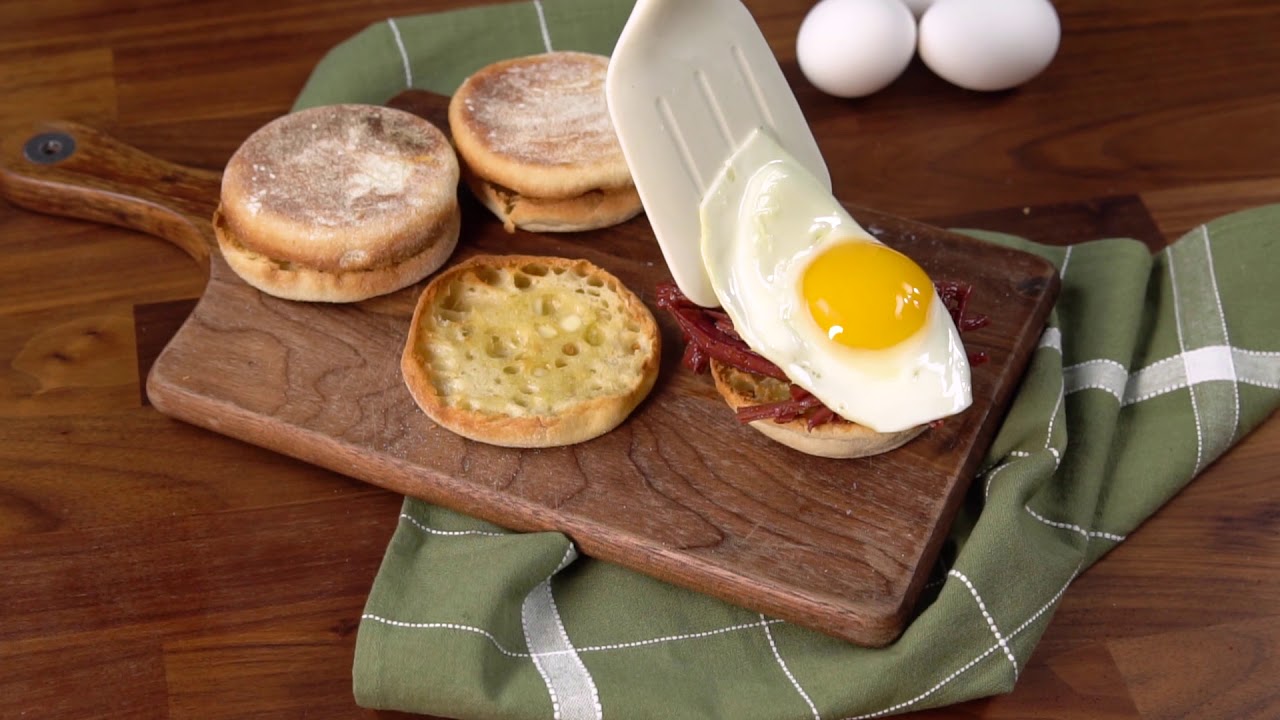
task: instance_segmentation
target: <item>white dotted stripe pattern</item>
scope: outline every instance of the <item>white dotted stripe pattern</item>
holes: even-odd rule
[[[1035,452],[1016,450],[1008,452],[1009,457],[1017,459],[1002,461],[997,465],[985,472],[984,498],[989,499],[992,486],[997,476],[1006,469],[1019,464],[1019,460],[1025,460],[1042,455],[1047,455],[1051,457],[1055,469],[1061,465],[1061,453],[1056,447],[1048,446]]]
[[[698,632],[664,636],[643,640],[578,648],[578,653],[607,651],[629,649],[672,642],[700,639],[741,631],[759,628],[768,628],[769,626],[782,623],[782,620],[762,618],[760,622],[744,623]]]
[[[1061,451],[1052,445],[1053,436],[1053,431],[1060,414],[1065,414],[1065,410],[1063,406],[1065,394],[1065,382],[1059,385],[1057,398],[1047,426],[1044,449],[1052,455],[1054,459],[1054,466],[1055,470],[1059,467],[1061,460]]]
[[[532,653],[509,650],[490,632],[478,627],[456,623],[440,622],[412,622],[392,619],[372,613],[366,613],[361,616],[362,621],[371,621],[397,628],[420,630],[448,630],[474,634],[488,639],[493,647],[504,656],[515,658],[529,658]]]
[[[1198,244],[1189,238],[1165,250],[1173,299],[1179,345],[1185,361],[1188,350],[1230,345],[1213,266],[1213,258],[1207,226],[1202,226]],[[1197,378],[1193,367],[1185,366],[1197,435],[1196,462],[1190,474],[1193,478],[1205,466],[1228,448],[1238,432],[1239,418],[1239,395],[1231,353],[1223,352],[1218,355],[1226,364],[1224,373],[1230,378],[1230,382],[1210,382]]]
[[[982,653],[945,677],[935,685],[913,698],[898,703],[878,711],[850,717],[843,720],[866,720],[893,714],[900,712],[926,699],[943,688],[999,649],[999,644],[993,644]]]
[[[479,536],[506,537],[509,533],[475,530],[467,530],[451,531],[434,528],[427,525],[407,513],[401,513],[400,518],[410,523],[423,532],[428,534],[440,536]]]
[[[1271,352],[1253,351],[1236,348],[1232,348],[1232,360],[1237,378],[1240,383],[1275,389],[1280,389],[1280,352]]]
[[[996,476],[1002,471],[1008,467],[1015,464],[1013,461],[1005,461],[994,467],[986,473],[984,489],[984,498],[989,499],[991,488]],[[1029,453],[1023,453],[1021,457],[1028,457]]]
[[[1053,454],[1055,472],[1061,461],[1061,456],[1058,450],[1052,444],[1054,428],[1060,413],[1066,414],[1063,405],[1065,394],[1065,378],[1061,378],[1058,389],[1057,397],[1054,408],[1050,415],[1047,427],[1044,448]],[[1059,277],[1062,282],[1066,281],[1067,271],[1074,246],[1068,246],[1065,251],[1061,267],[1059,271]],[[1061,354],[1061,337],[1059,336],[1059,351]]]
[[[521,652],[508,649],[490,632],[481,628],[463,624],[443,622],[412,622],[387,618],[373,613],[365,613],[361,619],[403,629],[438,630],[469,633],[486,639],[502,655],[513,658],[544,658],[573,654],[625,650],[669,643],[701,639],[729,633],[768,627],[783,621],[761,617],[759,622],[745,623],[705,631],[664,636],[630,642],[532,652]],[[999,641],[919,695],[879,711],[844,719],[849,720],[864,720],[896,713],[919,703],[940,690],[1002,647]],[[1004,638],[1006,644],[1029,627],[1060,599],[1083,565],[1083,559],[1063,586],[1044,604]],[[1052,526],[1078,532],[1084,529],[1077,526],[1046,520],[1027,507],[1027,511],[1038,520]],[[1125,536],[1095,531],[1085,531],[1086,537],[1111,539],[1119,543]],[[413,522],[415,526],[426,532],[447,536],[460,536],[455,532],[430,528],[419,522]],[[1015,450],[1011,455],[1025,457],[1030,454]]]
[[[548,691],[550,701],[552,705],[552,714],[553,720],[562,720],[563,717],[556,685],[551,678],[544,663],[538,656],[538,652],[532,652],[535,640],[531,636],[528,613],[525,608],[533,594],[532,591],[526,598],[522,610],[521,618],[522,630],[527,645],[531,650],[528,656],[533,659],[534,665]]]
[[[1177,263],[1173,262],[1171,253],[1169,253],[1168,271],[1173,299],[1175,326],[1179,348],[1179,355],[1184,359],[1184,369],[1190,377],[1190,367],[1185,365],[1185,359],[1187,355],[1187,342],[1184,336],[1184,322],[1182,318],[1183,304],[1178,289],[1177,275],[1176,268]],[[1201,466],[1203,459],[1203,449],[1204,443],[1203,426],[1197,401],[1196,393],[1192,390],[1190,398],[1196,437],[1196,458],[1192,475],[1196,474]]]
[[[1060,452],[1052,446],[1053,428],[1065,395],[1066,388],[1065,379],[1059,390],[1057,400],[1047,424],[1045,447],[1053,456],[1055,469],[1059,466],[1061,459]],[[1050,326],[1043,330],[1036,349],[1047,348],[1061,354],[1062,350],[1062,336],[1059,328]],[[986,472],[984,491],[984,497],[989,498],[993,481],[999,473],[1014,463],[1010,461],[1004,461]],[[1073,248],[1069,246],[1066,250],[1059,274],[1060,278],[1064,278]],[[1028,458],[1032,454],[1026,451],[1011,451],[1011,457]]]
[[[1062,463],[1062,457],[1053,445],[1053,427],[1057,422],[1057,415],[1065,412],[1062,402],[1062,398],[1066,397],[1066,378],[1062,378],[1062,382],[1057,387],[1057,400],[1053,406],[1053,411],[1048,416],[1048,428],[1044,434],[1044,449],[1053,453],[1053,471]],[[1062,258],[1062,267],[1056,272],[1061,282],[1066,282],[1066,266],[1071,265],[1071,251],[1075,250],[1075,246],[1069,246]],[[1062,343],[1061,332],[1059,332],[1059,352],[1063,351],[1060,343]],[[1014,667],[1019,665],[1014,663]]]
[[[1075,246],[1069,245],[1066,248],[1059,271],[1059,278],[1061,281],[1065,281],[1066,274],[1074,247]]]
[[[1153,363],[1132,373],[1122,373],[1123,365],[1111,359],[1095,359],[1064,368],[1068,394],[1089,389],[1101,390],[1111,395],[1126,406],[1138,403],[1191,386],[1213,381],[1223,381],[1235,384],[1280,389],[1280,353],[1250,350],[1222,344],[1197,348]]]
[[[403,65],[405,80],[405,88],[411,88],[413,84],[411,66],[408,54],[401,34],[395,19],[389,17],[386,21],[393,35],[394,40],[400,54]]]
[[[1221,296],[1217,283],[1208,226],[1201,225],[1201,238],[1207,262],[1207,274],[1210,286],[1211,294],[1214,299],[1222,335],[1222,344],[1230,347],[1230,338]],[[1233,420],[1231,426],[1232,432],[1223,437],[1221,447],[1212,448],[1215,457],[1225,451],[1234,441],[1239,430],[1240,416],[1240,406],[1239,387],[1237,383],[1231,382]],[[1234,376],[1234,364],[1232,368]]]
[[[456,623],[440,622],[414,622],[392,619],[372,613],[364,613],[362,619],[397,628],[419,630],[444,630],[465,632],[486,638],[500,654],[514,658],[546,657],[569,654],[573,652],[580,654],[631,649],[674,642],[702,639],[730,633],[769,627],[784,622],[776,619],[766,619],[761,621],[727,626],[705,631],[664,636],[630,642],[578,647],[573,650],[557,650],[540,653],[514,651],[507,648],[491,633],[479,627]]]
[[[1108,359],[1094,359],[1064,368],[1064,393],[1071,394],[1087,389],[1097,389],[1111,394],[1118,400],[1122,399],[1129,376],[1127,368],[1119,362]]]
[[[983,599],[970,579],[958,570],[953,569],[948,572],[949,576],[958,578],[966,587],[975,601],[980,612],[996,640],[997,644],[1002,650],[1011,664],[1015,681],[1018,675],[1018,663],[1006,639],[1001,633],[994,619],[987,609]]]
[[[868,720],[901,712],[918,704],[936,693],[952,682],[960,677],[1001,648],[1001,644],[997,641],[975,657],[947,675],[941,680],[917,696],[876,711],[855,716],[846,717],[842,720]],[[1022,633],[1059,601],[1066,590],[1079,574],[1084,565],[1083,557],[1070,576],[1054,595],[1005,638],[1007,643]]]
[[[1073,532],[1079,534],[1086,539],[1099,538],[1108,540],[1119,543],[1125,540],[1127,536],[1100,531],[1088,530],[1079,526],[1074,524],[1049,520],[1038,513],[1029,506],[1024,506],[1024,509],[1034,518],[1044,524],[1049,526],[1068,530]]]
[[[1073,531],[1082,534],[1088,538],[1100,538],[1120,542],[1124,540],[1125,536],[1103,531],[1087,530],[1077,525],[1057,522],[1047,519],[1033,510],[1028,506],[1023,506],[1026,512],[1038,521],[1049,526]],[[1015,464],[1017,461],[1006,461],[996,467],[988,473],[986,491],[988,498],[992,481],[1000,471]],[[1010,455],[1025,460],[1033,455],[1024,451],[1014,451]]]
[[[791,684],[808,706],[814,720],[821,720],[821,716],[812,700],[791,671],[781,655],[764,615],[760,615],[760,619],[773,656]]]
[[[1038,348],[1051,348],[1061,353],[1062,349],[1062,338],[1060,328],[1050,326],[1045,328],[1038,343]]]
[[[1203,228],[1203,235],[1209,283],[1222,334],[1220,344],[1187,351],[1182,318],[1176,318],[1181,352],[1178,356],[1160,361],[1132,375],[1115,373],[1115,368],[1125,369],[1120,363],[1104,358],[1064,368],[1064,388],[1104,390],[1128,405],[1188,386],[1193,388],[1193,409],[1195,404],[1194,387],[1210,380],[1230,381],[1234,399],[1234,421],[1226,445],[1238,430],[1239,406],[1238,385],[1242,383],[1280,389],[1280,353],[1254,351],[1230,347],[1221,302],[1213,275],[1207,228]],[[918,696],[875,712],[859,715],[845,720],[864,720],[900,712],[917,704],[940,690],[983,660],[997,649],[1008,650],[1007,642],[1029,627],[1058,601],[1083,568],[1087,553],[1083,553],[1081,561],[1068,579],[1051,598],[1003,640],[995,629],[997,642]],[[1118,542],[1125,540],[1123,535],[1087,530],[1075,524],[1051,521],[1025,505],[1025,511],[1042,523],[1080,534],[1088,541],[1097,538]],[[1049,347],[1061,352],[1061,335],[1056,328],[1048,328],[1042,336],[1039,347]],[[981,602],[973,585],[959,571],[953,570],[948,574],[961,578],[975,598]],[[1032,455],[1026,451],[1012,451],[1009,456],[1026,459]],[[1175,315],[1179,314],[1181,302],[1175,291]],[[1011,463],[1006,462],[991,470],[993,474]],[[1170,261],[1171,282],[1175,271]],[[1065,271],[1069,253],[1062,264]],[[1201,431],[1197,414],[1198,436]]]
[[[535,8],[537,15],[544,45],[546,53],[553,52],[553,48],[550,35],[549,28],[547,23],[543,6],[540,0],[533,0],[533,4]]]
[[[1055,469],[1061,464],[1061,452],[1052,445],[1053,428],[1063,404],[1066,391],[1066,377],[1060,387],[1056,402],[1047,424],[1044,450],[1052,455]],[[1046,327],[1040,338],[1037,348],[1047,348],[1060,354],[1062,350],[1062,338],[1060,329],[1055,327]],[[984,498],[989,498],[994,478],[1016,462],[1007,460],[985,471]],[[1012,457],[1023,459],[1033,457],[1030,451],[1013,450],[1008,454]],[[1064,256],[1063,273],[1069,260],[1071,247]]]
[[[571,543],[560,563],[550,576],[532,589],[526,597],[521,607],[521,620],[526,642],[536,668],[546,685],[553,708],[553,720],[600,720],[604,715],[595,683],[573,646],[564,628],[551,589],[551,578],[577,557],[576,549]]]

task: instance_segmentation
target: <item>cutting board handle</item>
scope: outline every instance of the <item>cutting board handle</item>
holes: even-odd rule
[[[91,220],[133,229],[170,241],[187,252],[208,272],[211,253],[217,249],[210,221],[220,194],[221,173],[181,166],[155,157],[93,128],[68,121],[40,122],[30,134],[6,137],[0,156],[0,194],[16,205],[41,213]]]

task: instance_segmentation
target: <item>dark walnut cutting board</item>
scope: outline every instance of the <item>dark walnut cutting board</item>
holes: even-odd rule
[[[803,455],[738,424],[707,378],[680,367],[682,341],[672,321],[653,306],[655,285],[670,278],[644,217],[610,229],[571,235],[508,233],[481,207],[464,196],[463,231],[454,261],[479,252],[581,256],[613,272],[650,305],[662,328],[663,362],[659,379],[649,398],[616,430],[579,446],[519,451],[470,442],[435,425],[416,407],[403,382],[397,365],[420,284],[393,294],[351,305],[305,304],[266,296],[242,282],[219,257],[209,220],[219,197],[219,174],[169,164],[74,123],[48,123],[31,136],[6,143],[0,187],[12,202],[35,210],[131,227],[177,243],[208,268],[209,284],[194,311],[155,362],[146,384],[151,403],[166,415],[520,531],[558,530],[570,536],[583,552],[855,643],[880,647],[896,638],[909,618],[963,496],[1019,381],[1055,297],[1058,281],[1052,265],[1032,256],[868,210],[850,209],[869,231],[915,258],[936,279],[964,280],[976,286],[970,309],[990,316],[991,324],[964,337],[968,350],[984,352],[990,360],[973,368],[974,406],[894,452],[861,460],[832,460]],[[391,103],[429,117],[443,128],[443,98],[410,92]]]

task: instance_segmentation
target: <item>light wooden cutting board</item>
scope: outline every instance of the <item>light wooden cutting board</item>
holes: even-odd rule
[[[584,257],[618,276],[650,305],[661,325],[664,350],[660,378],[648,399],[616,430],[584,444],[554,449],[517,450],[472,443],[433,424],[417,408],[401,380],[398,361],[420,284],[390,295],[350,305],[294,303],[264,295],[236,277],[219,255],[209,222],[219,194],[219,174],[166,164],[84,126],[50,122],[37,129],[38,139],[16,138],[6,144],[0,167],[0,189],[13,202],[35,210],[131,227],[176,242],[209,268],[209,285],[191,315],[155,362],[146,387],[154,407],[175,418],[517,530],[566,532],[584,553],[857,643],[876,647],[893,641],[908,620],[973,475],[1002,417],[1037,341],[1059,285],[1053,267],[1039,258],[873,211],[850,208],[867,230],[916,259],[936,279],[963,280],[976,286],[969,309],[992,318],[989,326],[964,336],[967,347],[990,358],[974,368],[974,406],[894,452],[860,460],[831,460],[800,454],[738,424],[707,378],[680,367],[681,339],[674,323],[653,305],[655,285],[670,278],[644,217],[613,228],[574,235],[511,233],[464,193],[462,237],[454,261],[478,252]],[[412,92],[391,102],[443,124],[444,98]]]

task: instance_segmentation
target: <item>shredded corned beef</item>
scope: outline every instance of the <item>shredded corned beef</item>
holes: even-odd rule
[[[729,317],[722,310],[704,308],[692,302],[672,283],[661,283],[656,288],[657,304],[674,318],[681,330],[686,344],[682,363],[697,374],[707,372],[711,358],[742,371],[789,383],[790,399],[781,401],[739,408],[736,412],[738,420],[744,424],[758,420],[771,419],[778,423],[785,423],[805,416],[809,430],[830,423],[849,422],[836,414],[806,390],[790,382],[780,368],[751,349],[737,334]],[[967,283],[952,281],[937,281],[934,286],[961,334],[983,327],[990,322],[986,315],[967,313],[967,306],[973,287]],[[970,365],[981,364],[988,359],[984,352],[969,353]]]
[[[701,373],[707,371],[709,359],[714,359],[747,372],[774,378],[786,382],[787,378],[780,368],[749,348],[733,330],[731,320],[722,311],[705,309],[690,301],[673,283],[662,283],[657,288],[657,304],[672,315],[681,329],[687,344],[684,355],[685,365],[696,372]]]
[[[953,281],[935,281],[935,287],[939,296],[952,317],[958,329],[961,333],[981,328],[989,324],[989,317],[981,314],[967,315],[966,310],[973,289],[971,284]]]

